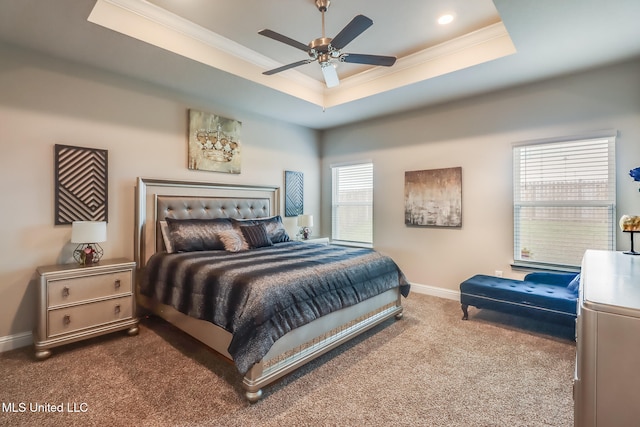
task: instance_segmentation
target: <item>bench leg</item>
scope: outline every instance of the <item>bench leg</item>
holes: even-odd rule
[[[461,304],[461,308],[463,312],[463,315],[462,320],[468,320],[468,305],[466,304]]]

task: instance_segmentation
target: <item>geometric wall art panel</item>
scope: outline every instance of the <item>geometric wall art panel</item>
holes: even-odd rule
[[[55,225],[70,224],[74,221],[108,221],[108,154],[107,150],[78,147],[55,144]]]
[[[285,171],[285,217],[291,217],[301,215],[303,214],[304,200],[303,172]]]
[[[405,225],[410,226],[461,227],[462,223],[462,167],[457,167],[450,168],[414,171],[405,172]]]

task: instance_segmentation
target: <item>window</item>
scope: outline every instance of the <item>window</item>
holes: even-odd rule
[[[332,166],[332,240],[337,241],[372,244],[373,240],[373,163],[368,163]]]
[[[579,266],[586,249],[615,250],[615,136],[608,135],[549,142],[550,141],[518,144],[513,148],[514,180],[514,263],[524,265]]]

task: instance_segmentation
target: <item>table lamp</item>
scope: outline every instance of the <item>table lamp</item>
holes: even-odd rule
[[[309,214],[304,214],[297,217],[297,224],[300,229],[300,233],[305,241],[311,236],[311,231],[310,227],[313,227],[313,216]]]
[[[72,224],[72,231],[71,242],[78,244],[73,254],[75,260],[80,264],[84,265],[96,263],[100,260],[103,254],[103,250],[98,243],[106,241],[107,232],[106,227],[106,222],[100,221],[74,221]]]

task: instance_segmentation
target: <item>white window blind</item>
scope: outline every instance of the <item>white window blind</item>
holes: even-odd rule
[[[332,240],[339,241],[372,244],[373,228],[373,164],[369,163],[357,164],[332,167]]]
[[[514,175],[514,263],[519,264],[547,264],[559,266],[579,266],[586,249],[615,250],[615,136],[608,136],[556,142],[533,143],[514,146],[513,153]]]

